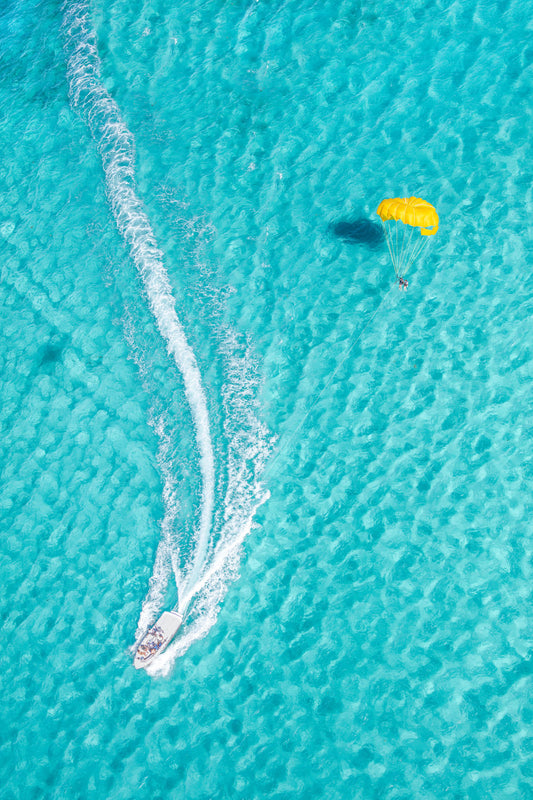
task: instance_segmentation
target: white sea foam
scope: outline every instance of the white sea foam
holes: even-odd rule
[[[164,586],[173,571],[185,605],[192,605],[191,614],[180,634],[168,649],[149,669],[151,675],[167,675],[175,660],[185,653],[193,642],[204,637],[216,621],[220,605],[230,585],[238,576],[243,541],[251,530],[256,511],[269,495],[260,482],[273,441],[266,426],[259,421],[257,400],[258,378],[255,362],[250,349],[242,346],[233,332],[227,330],[220,333],[220,357],[224,366],[224,381],[222,390],[224,417],[224,441],[228,442],[225,464],[226,468],[224,502],[214,524],[213,535],[201,574],[193,580],[185,581],[177,563],[180,552],[179,533],[175,528],[179,506],[174,477],[178,469],[171,445],[171,421],[166,413],[155,414],[152,423],[160,440],[158,461],[165,483],[163,495],[165,512],[149,595],[150,601],[145,603],[137,631],[137,642],[154,618],[163,601]],[[131,314],[125,314],[125,334],[146,388],[150,392],[148,359],[139,342]]]
[[[216,621],[221,603],[231,583],[238,577],[243,541],[251,530],[257,509],[268,499],[269,494],[260,483],[267,459],[272,451],[273,440],[264,424],[259,420],[256,396],[258,380],[253,359],[247,347],[240,356],[238,343],[234,334],[228,331],[222,340],[222,355],[225,367],[223,394],[224,406],[224,440],[228,442],[226,483],[223,508],[201,573],[194,582],[186,582],[183,589],[183,602],[192,605],[190,616],[182,633],[148,669],[151,675],[167,675],[176,659],[185,653],[193,642],[205,637]]]
[[[167,674],[176,658],[186,651],[192,642],[206,635],[216,620],[220,603],[230,584],[238,575],[242,541],[251,529],[255,512],[267,496],[259,481],[271,444],[267,429],[258,419],[256,403],[257,377],[249,350],[241,348],[231,332],[221,333],[221,355],[225,369],[223,392],[224,414],[224,439],[228,444],[224,476],[221,480],[224,503],[213,526],[215,471],[207,403],[197,362],[177,316],[170,283],[148,217],[136,192],[133,137],[123,121],[118,107],[102,85],[95,36],[90,23],[87,3],[81,2],[64,6],[64,27],[71,103],[88,124],[102,159],[108,197],[119,231],[129,246],[131,255],[140,274],[159,330],[183,377],[186,395],[191,411],[199,454],[202,489],[200,519],[193,554],[185,568],[180,568],[180,548],[177,516],[179,509],[168,420],[160,414],[153,422],[160,441],[158,461],[164,481],[163,498],[165,511],[152,575],[137,627],[137,641],[156,617],[164,602],[164,594],[173,573],[179,590],[179,608],[183,613],[190,608],[190,616],[181,634],[150,668],[152,674]],[[135,345],[133,351],[142,376],[147,377],[145,360],[140,348]],[[136,338],[132,320],[126,320],[126,334],[134,346]]]
[[[199,527],[191,572],[192,576],[199,574],[206,557],[214,505],[215,477],[214,460],[207,403],[198,366],[175,310],[175,302],[161,252],[158,248],[152,228],[141,201],[136,192],[134,143],[132,135],[123,120],[118,107],[101,83],[100,65],[94,32],[91,27],[87,3],[81,2],[64,5],[64,29],[68,66],[67,72],[72,106],[87,122],[102,159],[108,198],[119,230],[130,249],[131,255],[143,281],[150,305],[160,332],[183,377],[186,396],[191,410],[200,457],[200,469],[202,477],[202,495]],[[162,581],[168,580],[166,563],[168,554],[164,545],[158,551],[152,584],[140,619],[148,618],[153,611],[154,604],[164,589]],[[167,538],[163,529],[163,542]]]

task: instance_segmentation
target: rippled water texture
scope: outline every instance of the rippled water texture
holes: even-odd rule
[[[0,746],[1,798],[107,798],[421,800],[533,798],[531,333],[533,21],[524,2],[398,3],[120,0],[65,3],[8,0],[0,9],[0,216],[1,510],[2,712]],[[408,292],[399,292],[374,210],[383,196],[425,197],[440,213],[440,228],[423,262],[410,271]],[[190,614],[172,646],[149,674],[132,666],[132,646],[161,609],[185,603]]]

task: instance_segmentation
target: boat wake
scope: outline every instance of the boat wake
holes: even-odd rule
[[[223,501],[215,512],[209,546],[199,574],[195,575],[190,569],[193,559],[182,558],[182,532],[179,521],[181,508],[176,478],[180,468],[179,457],[173,446],[172,422],[167,412],[153,412],[151,423],[159,438],[158,463],[163,480],[164,515],[153,571],[138,623],[134,650],[165,607],[168,584],[173,578],[180,594],[180,602],[175,610],[188,609],[186,621],[175,640],[167,649],[145,668],[148,674],[162,676],[169,674],[177,658],[186,653],[191,644],[205,636],[216,622],[221,602],[231,584],[238,578],[242,543],[252,528],[256,510],[269,498],[261,480],[274,443],[267,427],[260,421],[257,397],[259,377],[250,347],[242,346],[234,332],[227,331],[221,340],[219,356],[225,370],[222,390],[223,408],[223,440],[228,444],[221,466],[220,491]],[[130,320],[126,334],[147,390],[153,391],[149,381],[149,370],[142,352],[136,344],[141,337],[137,335]]]
[[[163,653],[146,668],[150,675],[167,675],[176,660],[186,652],[192,643],[204,637],[216,622],[221,603],[231,584],[238,578],[243,541],[251,530],[257,509],[267,500],[269,495],[260,482],[274,442],[267,428],[259,419],[257,399],[258,379],[254,361],[248,348],[241,349],[234,334],[228,331],[222,343],[220,355],[224,365],[223,404],[224,415],[223,438],[227,445],[222,471],[220,508],[214,517],[213,529],[205,559],[197,572],[190,570],[184,575],[178,567],[170,565],[167,569],[177,575],[180,597],[179,608],[189,609],[185,623],[179,634]],[[170,541],[166,558],[177,558],[179,554],[177,543]],[[161,583],[153,579],[153,591],[164,592],[165,575],[161,573]],[[159,610],[154,606],[150,614],[150,623],[154,620]],[[167,508],[167,515],[172,513],[172,503]],[[174,473],[172,466],[168,464],[169,475]],[[145,631],[144,624],[138,633]]]
[[[87,124],[102,160],[107,196],[118,228],[141,278],[159,331],[181,374],[194,428],[202,484],[199,519],[186,568],[180,567],[180,540],[176,522],[178,504],[167,422],[163,416],[154,422],[160,442],[158,459],[164,482],[163,497],[165,509],[153,572],[138,623],[137,643],[164,603],[166,588],[173,574],[178,588],[179,611],[191,618],[182,635],[155,663],[152,669],[166,672],[175,658],[186,650],[190,643],[206,633],[215,621],[219,602],[237,573],[240,544],[251,527],[254,511],[265,498],[259,483],[259,474],[269,449],[268,434],[257,420],[254,397],[253,368],[249,353],[240,358],[230,349],[237,345],[229,333],[223,337],[222,354],[226,361],[227,383],[224,387],[225,439],[229,442],[225,477],[219,481],[224,497],[223,507],[215,521],[215,465],[207,400],[196,358],[177,315],[170,282],[151,225],[136,188],[134,140],[122,117],[118,106],[103,87],[95,34],[91,25],[87,1],[64,4],[63,28],[71,106]]]

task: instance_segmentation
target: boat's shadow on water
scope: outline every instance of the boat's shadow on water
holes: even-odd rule
[[[329,224],[328,229],[330,234],[346,243],[366,246],[372,249],[379,249],[385,240],[384,234],[381,225],[365,217],[358,218],[347,218],[338,220]]]

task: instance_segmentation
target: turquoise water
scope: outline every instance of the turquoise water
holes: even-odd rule
[[[2,798],[358,798],[533,798],[531,398],[532,106],[531,17],[524,2],[391,3],[242,1],[59,3],[19,0],[1,8],[0,136],[2,144],[0,211],[2,422],[1,554]],[[409,274],[409,291],[399,293],[374,213],[382,197],[413,194],[435,203],[442,222],[427,255]],[[182,631],[149,673],[132,668],[134,644],[161,610],[177,603],[189,610]]]

